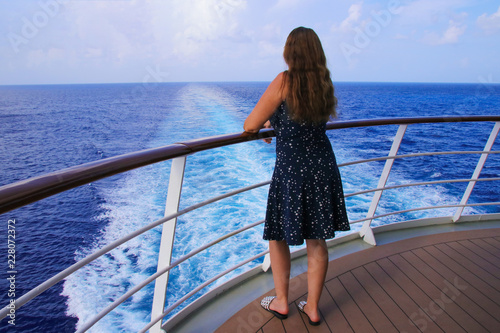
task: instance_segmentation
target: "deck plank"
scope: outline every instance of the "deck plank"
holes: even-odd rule
[[[470,282],[466,284],[462,277],[444,265],[438,260],[423,249],[418,249],[413,251],[417,255],[441,275],[450,283],[450,289],[455,293],[457,298],[466,297],[472,301],[472,302],[468,304],[473,304],[480,308],[495,319],[500,311],[500,306],[497,304],[478,289],[478,286]],[[469,312],[471,315],[475,312]]]
[[[301,313],[298,309],[298,304],[302,301],[306,301],[306,296],[304,296],[298,299],[297,299],[294,306],[297,310],[299,317],[302,321],[302,329],[300,330],[294,331],[298,333],[304,332],[315,333],[331,333],[331,331],[328,325],[326,324],[321,325],[317,326],[313,326],[309,324],[308,318],[305,314]],[[321,316],[321,318],[322,323],[325,320],[323,316]],[[320,310],[320,315],[321,315],[321,311]]]
[[[416,326],[421,330],[426,330],[428,329],[433,332],[440,332],[442,331],[431,319],[425,312],[418,313],[419,307],[411,297],[376,263],[371,263],[364,266],[370,274],[385,291],[400,307],[410,319],[415,326]]]
[[[389,332],[496,332],[500,331],[500,250],[500,229],[491,229],[423,236],[371,248],[339,258],[330,265],[319,307],[323,324],[311,327],[306,316],[298,311],[297,304],[307,298],[307,274],[301,274],[290,282],[290,310],[288,319],[281,321],[260,307],[262,297],[274,294],[274,289],[252,301],[218,329],[216,333],[235,332],[263,333],[274,332],[294,333],[299,332],[327,333],[332,332]]]
[[[353,275],[360,283],[370,296],[396,328],[398,332],[420,332],[399,306],[383,289],[363,266],[352,271]]]
[[[430,296],[423,292],[421,288],[411,281],[406,274],[387,258],[378,261],[378,263],[387,274],[391,276],[398,285],[418,304],[419,308],[425,312],[444,332],[461,332],[465,333],[465,330],[461,327],[445,312],[443,312]]]
[[[217,330],[218,333],[232,333],[237,331],[246,333],[250,333],[262,328],[269,320],[274,317],[272,314],[264,310],[260,305],[260,299],[268,294],[262,296],[250,303],[239,312],[227,320],[225,324],[219,327]]]
[[[478,287],[478,289],[482,290],[484,294],[494,302],[495,300],[500,301],[500,296],[497,290],[496,290],[472,272],[464,267],[444,253],[435,247],[426,247],[424,249],[437,259],[444,265],[450,269],[455,273],[455,276],[467,281],[472,285]]]
[[[484,238],[480,239],[487,243],[499,250],[500,250],[500,239],[496,239],[496,238],[491,237],[489,238]]]
[[[429,304],[429,311],[439,317],[443,313],[445,313],[457,323],[463,329],[467,332],[486,332],[486,330],[480,325],[465,311],[457,304],[454,302],[454,298],[450,297],[439,288],[430,280],[401,255],[399,254],[388,258],[392,262],[406,274],[410,280],[424,292],[432,300]]]
[[[477,245],[473,243],[468,240],[463,240],[465,241],[459,241],[458,243],[471,251],[481,257],[485,260],[494,265],[498,268],[500,268],[500,258],[491,255],[491,253],[485,250]]]
[[[300,332],[306,332],[306,328],[305,324],[299,314],[299,311],[295,303],[296,302],[292,302],[289,307],[289,316],[290,317],[285,320],[283,320],[283,325],[287,333]]]
[[[352,272],[348,272],[339,277],[340,281],[351,297],[377,332],[386,332],[388,333],[392,332],[397,333],[396,328],[373,300],[360,283],[357,281]]]
[[[360,309],[351,297],[348,292],[341,283],[338,278],[329,280],[325,285],[329,293],[333,299],[339,306],[340,309],[350,324],[352,328],[355,332],[376,332],[373,327],[364,315]]]
[[[319,305],[321,313],[326,323],[332,332],[339,332],[352,333],[354,332],[351,327],[349,323],[345,317],[335,301],[331,296],[328,290],[324,286],[323,290]]]
[[[472,322],[467,322],[467,325],[462,325],[468,332],[481,332],[488,328],[482,323],[487,322],[491,322],[494,318],[451,284],[447,279],[432,267],[424,259],[417,256],[412,252],[408,251],[400,255],[404,258],[416,268],[420,273],[428,278],[443,294],[439,299],[443,300],[447,296],[447,300],[443,301],[446,305],[451,300],[468,314],[463,318],[471,318],[477,325]],[[478,328],[473,330],[467,328],[473,326]]]
[[[286,333],[285,329],[283,325],[282,321],[275,317],[265,324],[262,328],[263,333]]]
[[[496,297],[500,298],[500,280],[493,275],[485,268],[470,260],[459,253],[455,250],[450,247],[449,244],[437,244],[436,247],[448,256],[457,263],[474,274],[486,283],[493,288],[497,295]]]
[[[497,280],[495,277],[500,276],[500,268],[492,262],[486,258],[477,254],[473,251],[458,242],[451,242],[446,244],[462,256],[479,266],[494,277],[494,281]]]
[[[490,253],[491,256],[498,258],[500,258],[500,254],[498,248],[494,246],[482,239],[470,239],[472,240],[470,241],[479,246]]]

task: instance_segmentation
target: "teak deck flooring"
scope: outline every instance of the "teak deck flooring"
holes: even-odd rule
[[[307,296],[306,273],[295,277],[290,284],[290,313],[286,320],[281,321],[260,307],[261,296],[250,303],[221,326],[216,332],[260,333],[299,332],[384,332],[454,332],[500,332],[500,229],[481,229],[423,236],[378,246],[331,261],[320,303],[321,325],[314,327],[309,324],[306,316],[298,311],[297,304]],[[273,289],[265,295],[273,295]]]

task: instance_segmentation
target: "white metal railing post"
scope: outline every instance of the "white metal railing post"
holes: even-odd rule
[[[165,212],[165,216],[177,213],[178,211],[186,161],[186,155],[172,160]],[[161,240],[158,259],[157,271],[164,269],[170,265],[175,234],[177,217],[163,223]],[[155,282],[154,295],[151,316],[153,319],[164,312],[169,272],[159,276]],[[151,328],[150,332],[155,333],[164,332],[161,327],[162,322],[160,321]]]
[[[379,190],[374,193],[374,195],[366,217],[369,220],[366,220],[361,228],[359,233],[363,240],[368,243],[372,245],[376,245],[376,243],[374,235],[370,225],[377,209],[383,190]],[[408,125],[400,125],[397,132],[392,145],[388,157],[394,157],[396,156]],[[388,158],[386,162],[380,178],[378,184],[377,188],[381,188],[385,187],[388,178],[391,171],[394,160],[393,158]]]
[[[496,122],[494,127],[490,134],[489,138],[485,146],[483,155],[482,153],[477,164],[471,179],[478,179],[483,167],[495,141],[500,129],[500,122]],[[476,182],[475,180],[471,180],[468,185],[461,200],[460,205],[464,205],[457,209],[452,219],[453,223],[459,220],[471,194]]]
[[[267,271],[271,266],[270,254],[268,252],[264,257],[263,263],[261,265],[262,270],[265,272],[267,272]]]

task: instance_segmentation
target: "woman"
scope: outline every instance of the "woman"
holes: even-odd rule
[[[264,233],[264,239],[269,241],[270,256],[276,295],[264,298],[261,303],[262,307],[281,319],[286,319],[289,311],[288,297],[290,270],[290,254],[289,245],[301,245],[306,239],[308,262],[308,291],[307,302],[299,303],[299,310],[308,316],[311,325],[320,325],[318,305],[328,266],[328,254],[325,240],[334,237],[336,230],[349,230],[349,224],[346,212],[340,175],[329,139],[327,138],[325,124],[331,117],[335,117],[336,100],[329,70],[326,66],[326,58],[319,38],[312,29],[300,27],[293,30],[287,38],[283,56],[289,70],[278,75],[268,87],[244,123],[244,131],[254,133],[265,127],[274,127],[276,135],[276,163],[269,192]]]

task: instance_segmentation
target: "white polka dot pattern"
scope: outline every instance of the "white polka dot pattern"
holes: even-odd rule
[[[276,133],[276,163],[269,191],[264,232],[264,240],[286,240],[289,245],[302,245],[305,239],[327,239],[335,237],[335,231],[344,231],[350,229],[345,206],[342,184],[340,174],[330,142],[327,136],[325,123],[315,125],[295,122],[289,118],[286,104],[283,102],[271,118],[271,123]]]

